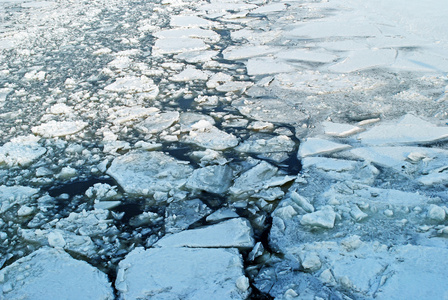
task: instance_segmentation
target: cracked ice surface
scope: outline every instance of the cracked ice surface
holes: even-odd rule
[[[439,299],[447,295],[444,265],[447,258],[448,214],[448,157],[447,4],[441,0],[295,1],[210,0],[206,1],[166,0],[159,1],[79,0],[42,1],[0,0],[0,289],[4,298],[35,299],[38,291],[48,299],[56,295],[101,299],[172,298],[195,299],[389,299],[400,298]],[[75,267],[74,276],[65,277],[67,265]],[[60,273],[45,272],[52,266]],[[51,290],[49,282],[58,283]]]

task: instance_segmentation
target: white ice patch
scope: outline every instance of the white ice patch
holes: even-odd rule
[[[295,71],[296,69],[295,67],[289,64],[284,61],[268,57],[264,58],[255,58],[249,59],[246,65],[248,75],[262,75],[282,73],[287,73]]]
[[[316,63],[330,63],[336,60],[338,56],[330,52],[318,51],[314,50],[298,49],[289,49],[287,50],[283,50],[275,54],[274,56],[280,59],[294,61],[300,61]]]
[[[250,46],[231,46],[227,48],[223,51],[223,58],[229,60],[239,60],[251,58],[259,56],[263,56],[274,53],[278,52],[281,48],[261,45],[257,46],[248,45]]]
[[[81,121],[55,121],[53,120],[46,123],[39,125],[40,126],[35,126],[31,129],[34,134],[39,135],[45,137],[60,137],[70,135],[77,133],[81,131],[86,127],[87,127],[88,123]]]
[[[158,87],[154,84],[153,80],[145,76],[138,77],[130,76],[126,76],[121,78],[117,78],[115,82],[105,87],[105,90],[108,91],[120,93],[144,93],[144,96],[149,99],[153,99],[157,97],[159,91]]]
[[[252,140],[250,139],[245,141],[236,147],[235,150],[239,152],[252,153],[266,153],[285,152],[289,152],[293,151],[295,146],[295,142],[287,136],[283,135],[282,136],[278,136],[267,139],[258,139]]]
[[[178,122],[180,118],[180,114],[176,110],[171,112],[159,113],[154,113],[149,116],[142,122],[136,125],[137,129],[145,133],[149,133],[153,134],[161,132],[166,129],[172,126],[176,122]]]
[[[328,68],[331,72],[347,73],[369,69],[381,67],[386,67],[390,66],[394,63],[397,54],[396,50],[388,49],[374,49],[372,50],[362,50],[356,51],[350,54],[347,58],[340,62]]]
[[[187,52],[194,52],[198,51],[207,50],[209,47],[203,40],[195,38],[183,37],[177,38],[170,38],[158,39],[155,43],[153,50],[154,55],[169,54],[175,54]]]
[[[35,198],[40,189],[23,186],[10,186],[0,185],[0,214],[6,211],[14,205],[19,204],[24,204]]]
[[[325,139],[317,138],[309,138],[300,144],[298,155],[299,157],[303,157],[324,154],[328,154],[332,153],[337,152],[351,148],[350,145],[333,142]]]
[[[109,114],[108,119],[115,125],[119,125],[131,121],[140,119],[147,116],[158,112],[160,109],[152,107],[147,108],[140,106],[134,106],[130,107],[124,106],[116,106],[118,107],[113,107],[107,110]]]
[[[146,250],[142,248],[136,248],[125,259],[120,262],[115,285],[119,292],[122,299],[133,299],[144,298],[150,295],[154,298],[165,299],[209,299],[228,300],[246,299],[248,295],[247,291],[243,292],[237,288],[236,282],[243,274],[243,265],[241,257],[236,249],[201,249],[179,248],[153,248]]]
[[[20,299],[25,298],[38,300],[57,299],[97,299],[110,300],[114,299],[113,291],[106,275],[85,262],[74,259],[62,250],[47,248],[42,248],[27,256],[22,258],[1,270],[0,275],[1,280],[0,287],[2,298],[9,299]]]
[[[177,82],[184,82],[198,80],[204,81],[208,79],[209,75],[205,72],[200,70],[193,67],[188,67],[180,73],[170,77],[170,80]]]
[[[187,178],[192,174],[192,168],[187,162],[179,161],[161,152],[131,152],[122,156],[115,158],[106,173],[112,176],[125,191],[130,194],[147,195],[151,195],[158,191],[167,192],[178,189],[185,185]]]
[[[24,137],[19,137],[14,139],[0,147],[0,164],[5,164],[10,167],[19,165],[17,166],[25,167],[30,165],[34,161],[46,153],[47,149],[39,145],[37,142],[39,138],[32,136]]]
[[[234,147],[238,145],[238,140],[233,134],[229,134],[217,128],[207,121],[202,120],[192,125],[192,129],[189,134],[183,137],[182,141],[186,143],[192,143],[205,148],[216,150],[223,150]]]
[[[231,167],[225,166],[216,165],[214,166],[209,166],[202,168],[196,169],[188,180],[186,185],[188,188],[202,190],[212,193],[221,194],[225,193],[228,189],[230,187],[233,173]]]
[[[252,236],[252,229],[249,222],[245,219],[239,218],[235,218],[217,224],[195,229],[183,231],[175,234],[165,236],[154,245],[156,247],[178,247],[201,248],[238,248],[249,249],[254,246],[254,240]]]
[[[324,127],[324,132],[326,135],[338,137],[347,137],[360,132],[366,130],[360,127],[348,124],[337,123],[331,122],[323,122],[322,124]]]
[[[171,17],[170,25],[174,27],[194,27],[209,28],[214,26],[218,23],[202,18],[195,16],[177,15]]]

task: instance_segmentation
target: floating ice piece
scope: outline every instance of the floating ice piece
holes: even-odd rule
[[[43,230],[39,229],[35,230],[31,229],[24,229],[20,231],[20,232],[23,239],[28,242],[37,243],[43,246],[48,246],[56,248],[62,248],[73,253],[89,257],[94,257],[97,253],[99,249],[93,242],[90,237],[78,235],[71,232],[61,230],[57,229],[51,230]]]
[[[118,79],[113,83],[105,87],[105,90],[113,92],[122,93],[144,93],[145,98],[151,99],[155,99],[158,95],[159,91],[158,87],[154,84],[153,80],[147,77],[142,75],[141,77],[130,76],[126,76]]]
[[[335,223],[336,215],[332,207],[330,206],[326,206],[315,212],[310,213],[303,215],[300,221],[301,224],[306,226],[326,228],[329,229],[333,228]]]
[[[258,6],[254,4],[234,1],[228,1],[222,2],[214,1],[214,2],[206,4],[203,5],[198,7],[199,12],[200,11],[205,11],[209,13],[228,12],[226,11],[233,12],[239,12],[257,8]]]
[[[223,51],[223,58],[229,60],[239,60],[251,58],[259,56],[263,56],[277,52],[281,49],[277,47],[258,45],[256,46],[231,46],[227,48]]]
[[[329,154],[337,152],[351,148],[350,145],[333,142],[325,139],[317,138],[309,138],[300,144],[298,155],[300,157],[304,157],[325,154]]]
[[[13,90],[9,88],[0,88],[0,106],[1,104],[1,103],[5,101],[7,97]]]
[[[153,114],[146,118],[143,122],[139,123],[136,127],[141,131],[147,133],[152,133],[152,134],[161,132],[166,129],[170,127],[175,123],[179,121],[181,115],[176,110],[171,112],[159,113]]]
[[[431,186],[440,184],[444,184],[444,185],[448,183],[448,173],[446,172],[434,172],[417,178],[417,181],[422,184],[427,186]]]
[[[352,53],[344,60],[328,68],[331,72],[348,73],[368,69],[382,67],[387,67],[393,64],[395,60],[397,54],[396,50],[388,49],[375,49],[373,50],[359,50]]]
[[[95,299],[110,300],[114,299],[113,291],[106,275],[83,261],[76,260],[62,250],[54,249],[45,247],[36,251],[29,255],[18,260],[0,271],[0,278],[2,278],[0,285],[1,297],[7,299],[21,299],[25,298],[38,300],[55,299]]]
[[[271,3],[273,4],[268,4],[258,7],[258,8],[251,11],[251,14],[267,14],[282,11],[287,9],[287,5],[283,3]]]
[[[196,80],[206,80],[210,77],[209,76],[206,72],[200,70],[193,67],[188,67],[180,73],[170,77],[170,80],[177,82],[184,82]]]
[[[249,59],[246,65],[248,75],[252,76],[259,75],[263,75],[281,73],[285,73],[292,72],[296,70],[293,66],[289,64],[284,61],[268,57],[264,58],[253,58]]]
[[[280,186],[295,179],[295,176],[286,176],[280,173],[277,168],[270,164],[264,161],[262,161],[254,167],[242,174],[236,179],[234,181],[234,185],[229,189],[232,195],[239,197],[242,197],[246,195],[251,195],[256,193],[263,189],[266,189],[271,187]]]
[[[218,51],[210,50],[206,51],[190,52],[181,53],[175,56],[176,59],[180,60],[184,60],[189,63],[204,63],[210,61],[218,55],[219,53]]]
[[[328,123],[327,121],[322,123],[324,127],[324,132],[326,135],[338,137],[347,137],[360,132],[364,131],[364,129],[360,127],[348,124],[329,122]]]
[[[239,218],[235,218],[217,224],[195,229],[183,231],[175,234],[165,236],[154,245],[156,247],[178,247],[201,248],[252,248],[254,245],[254,240],[252,236],[252,229],[249,222],[245,219]]]
[[[119,125],[130,121],[139,119],[155,113],[159,111],[159,109],[154,107],[147,108],[140,106],[134,106],[130,107],[124,106],[116,106],[118,107],[113,107],[108,110],[109,115],[107,120],[112,120],[113,125]]]
[[[188,132],[194,129],[193,126],[194,125],[200,121],[205,121],[213,125],[216,124],[214,120],[211,116],[197,113],[193,113],[187,112],[181,114],[179,123],[180,123],[182,132]]]
[[[191,176],[188,180],[186,184],[187,188],[202,190],[212,193],[220,194],[225,193],[228,189],[230,187],[233,173],[232,169],[227,166],[214,165],[216,166],[209,166],[202,168],[194,170]]]
[[[159,38],[158,42],[165,39],[180,39],[181,42],[183,38],[202,39],[206,41],[213,42],[218,42],[220,38],[219,34],[212,30],[208,30],[197,28],[178,28],[174,29],[163,30],[153,34],[155,37]],[[157,42],[156,43],[156,47],[158,47]]]
[[[188,52],[207,50],[209,47],[203,40],[195,38],[181,37],[177,38],[170,38],[158,39],[155,43],[153,50],[153,54],[174,54]]]
[[[4,212],[16,204],[23,204],[27,202],[35,197],[40,189],[23,186],[10,186],[0,185],[0,213]]]
[[[408,114],[403,117],[395,124],[381,124],[374,127],[367,131],[360,134],[358,138],[363,144],[372,145],[404,145],[430,144],[448,139],[448,127],[439,127],[423,120],[410,114]]]
[[[196,27],[209,28],[214,26],[218,23],[212,21],[195,16],[176,15],[171,17],[170,25],[173,27]]]
[[[248,88],[252,86],[253,84],[252,82],[242,81],[228,81],[216,87],[216,90],[220,92],[226,92],[224,93],[231,92],[243,92]]]
[[[234,147],[238,145],[238,140],[233,134],[229,134],[219,129],[214,126],[209,122],[205,120],[202,120],[192,125],[192,129],[189,134],[183,137],[181,141],[188,143],[192,143],[205,148],[216,150],[223,150]]]
[[[213,222],[222,221],[228,219],[235,218],[239,218],[239,216],[234,210],[227,208],[222,208],[207,216],[206,221],[209,222]]]
[[[274,56],[281,59],[295,61],[301,61],[317,63],[329,63],[334,61],[339,57],[329,52],[326,52],[314,50],[296,49],[289,49],[287,50],[283,50],[275,54]]]
[[[165,231],[168,233],[176,233],[186,229],[192,224],[211,213],[213,211],[206,206],[203,202],[198,199],[194,199],[192,200],[184,200],[175,202],[171,202],[167,207],[165,211]]]
[[[37,142],[40,139],[34,136],[27,137],[19,137],[14,139],[0,147],[0,164],[5,164],[10,167],[18,165],[19,166],[24,167],[28,166],[34,161],[46,153],[46,148],[40,146]]]
[[[31,1],[33,2],[29,2],[23,3],[22,2],[21,7],[26,8],[48,8],[56,5],[56,3],[55,2],[45,1]],[[6,2],[8,2],[7,0]]]
[[[34,134],[39,135],[45,137],[60,137],[74,134],[79,132],[87,127],[88,123],[81,121],[55,121],[53,120],[46,123],[36,126],[32,127],[31,129]]]
[[[427,217],[428,215],[428,218],[434,221],[441,222],[442,222],[445,220],[446,214],[445,209],[437,205],[431,204],[429,207]]]
[[[75,233],[79,235],[85,236],[96,237],[102,237],[108,235],[112,235],[117,233],[117,229],[109,218],[109,211],[96,209],[97,210],[85,211],[85,210],[79,213],[70,213],[68,217],[60,219],[58,221],[51,224],[47,224],[43,227],[46,229],[54,229],[53,226],[58,229]]]
[[[24,79],[31,81],[41,81],[45,80],[46,76],[48,75],[45,73],[47,72],[34,70],[29,72],[24,75]]]
[[[237,281],[243,274],[243,264],[241,256],[236,249],[201,249],[179,248],[153,248],[146,250],[138,248],[128,254],[126,258],[119,263],[117,277],[115,285],[119,292],[121,299],[126,300],[144,298],[150,295],[155,299],[208,299],[229,300],[246,299],[249,291],[241,291],[237,286]]]
[[[374,37],[381,34],[380,30],[375,26],[370,24],[351,22],[347,20],[346,22],[326,21],[320,21],[304,23],[304,25],[299,25],[295,28],[284,33],[285,37],[307,37],[317,39],[329,37],[333,38],[336,37]]]
[[[168,192],[173,189],[177,189],[183,186],[192,172],[192,167],[188,165],[188,162],[179,161],[161,152],[131,152],[122,156],[115,158],[106,173],[112,176],[125,191],[130,194],[148,195],[158,191]]]
[[[234,149],[239,152],[252,153],[264,153],[285,152],[289,152],[294,151],[295,143],[292,139],[284,135],[277,136],[267,139],[263,139],[247,140],[242,143]]]
[[[308,118],[308,115],[296,106],[279,99],[253,99],[249,100],[245,99],[238,99],[231,103],[236,108],[244,115],[260,121],[285,123],[290,124],[299,124]]]

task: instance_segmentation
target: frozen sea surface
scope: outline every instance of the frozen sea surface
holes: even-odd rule
[[[0,299],[323,299],[445,299],[448,293],[446,262],[448,258],[448,125],[448,4],[441,0],[420,1],[288,0],[226,0],[194,1],[180,0],[130,1],[120,0],[66,1],[0,0]]]

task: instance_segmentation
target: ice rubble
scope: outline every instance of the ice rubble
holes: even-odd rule
[[[68,299],[114,299],[112,287],[105,274],[83,261],[76,260],[62,250],[44,247],[27,256],[20,259],[0,271],[2,298],[9,299],[55,299],[59,298]]]
[[[41,247],[27,258],[40,267],[56,257],[58,262],[80,263],[64,254],[63,250],[114,273],[118,270],[116,282],[119,297],[247,299],[253,290],[277,299],[362,298],[387,299],[405,297],[439,298],[446,294],[443,263],[446,259],[447,209],[444,186],[448,181],[446,145],[446,34],[437,13],[413,1],[375,1],[359,3],[351,0],[266,2],[237,0],[192,2],[179,0],[148,1],[131,6],[123,0],[98,1],[82,4],[76,1],[54,3],[32,2],[16,7],[7,5],[0,38],[0,57],[9,64],[0,65],[1,140],[8,141],[0,147],[0,250],[8,255],[0,259],[0,264],[9,263],[0,273],[15,271],[22,255]],[[61,182],[106,175],[113,177],[116,183],[95,183],[75,197],[65,193],[54,198],[45,193],[53,178]],[[27,282],[18,290],[14,284],[25,277],[16,270],[13,279],[2,276],[3,293],[23,295]],[[101,293],[105,299],[113,297],[106,278],[86,264],[88,276],[100,274],[99,289],[84,292]],[[431,18],[414,18],[416,7]],[[394,13],[407,16],[397,23]],[[27,24],[27,31],[16,29],[19,24]]]

